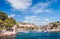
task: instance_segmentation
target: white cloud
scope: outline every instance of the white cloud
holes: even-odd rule
[[[43,19],[46,21],[50,21],[50,19]]]
[[[36,14],[41,13],[51,13],[53,9],[49,8],[51,9],[47,8],[50,6],[50,3],[48,2],[43,3],[45,2],[39,2],[41,3],[38,3],[31,8],[31,11]]]
[[[7,16],[9,17],[15,17],[15,14],[11,14],[9,15]]]
[[[57,2],[57,0],[45,0],[48,2],[42,2],[34,4],[31,8],[30,6],[32,5],[32,0],[7,0],[11,5],[11,7],[15,8],[12,10],[19,11],[20,11],[20,10],[24,12],[28,12],[26,13],[30,12],[35,14],[44,13],[53,13],[53,9],[47,7],[50,7],[52,3],[53,4],[55,2]],[[17,9],[18,10],[16,10],[16,9]]]
[[[40,25],[46,25],[50,23],[52,21],[50,19],[46,18],[44,19],[40,22]]]
[[[14,9],[22,9],[23,10],[29,8],[31,6],[32,2],[31,0],[7,0],[11,5]]]
[[[48,24],[50,23],[46,21],[43,21],[39,24],[44,26]]]
[[[47,18],[43,20],[40,25],[46,25],[50,23],[50,19],[47,19]]]
[[[44,19],[38,17],[40,16],[26,16],[24,22],[31,23],[33,23],[39,26],[40,25],[45,25],[49,23],[50,21],[51,20],[46,18]]]
[[[25,10],[24,12],[24,15],[25,13],[34,13],[34,14],[39,14],[39,13],[53,13],[54,10],[52,8],[47,8],[50,7],[53,2],[56,2],[56,0],[51,0],[51,1],[47,0],[47,2],[41,2],[33,5],[32,7],[30,7],[32,5],[32,0],[7,0],[11,4],[11,7],[13,7],[14,9],[12,9],[16,11],[16,8],[17,10]],[[30,23],[33,23],[38,25],[40,25],[40,24],[45,24],[48,23],[50,21],[50,19],[43,19],[44,21],[40,22],[41,20],[39,16],[26,16],[24,22],[30,22]],[[7,17],[14,17],[16,15],[12,14]],[[27,11],[26,9],[28,9]],[[20,17],[20,15],[18,15]],[[30,7],[30,8],[29,8]],[[42,17],[41,18],[42,18]]]
[[[38,26],[40,19],[38,16],[26,16],[24,22],[31,23],[37,24]]]
[[[48,24],[44,21],[42,21],[40,25],[45,25]]]
[[[41,19],[37,16],[28,16],[24,19],[30,19],[35,20],[39,20]]]
[[[52,4],[57,2],[59,0],[46,0],[46,2],[41,2],[36,4],[31,8],[31,12],[36,13],[34,14],[45,13],[53,13],[54,12],[53,8],[48,8],[51,7]]]
[[[52,3],[55,3],[59,0],[47,0],[48,3],[49,1],[52,5]]]

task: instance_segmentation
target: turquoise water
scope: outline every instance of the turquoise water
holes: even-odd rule
[[[28,33],[21,32],[19,33],[14,37],[10,37],[0,38],[1,39],[60,39],[60,32],[49,32],[51,33],[45,32],[37,32],[31,31]]]

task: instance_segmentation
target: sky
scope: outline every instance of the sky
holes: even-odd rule
[[[0,11],[4,12],[9,16],[7,17],[12,17],[18,22],[22,22],[33,23],[37,25],[42,25],[47,24],[51,22],[60,21],[60,0],[0,0]]]

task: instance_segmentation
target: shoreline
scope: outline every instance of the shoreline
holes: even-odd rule
[[[42,32],[50,32],[48,33],[53,32],[60,32],[60,30],[56,30],[52,29],[54,30],[48,30],[50,31],[44,30],[45,31],[41,30],[25,30],[27,31],[23,30],[23,31],[18,30],[14,32],[10,31],[5,31],[7,32],[0,33],[0,37],[12,36],[16,35],[18,32],[22,32],[27,33],[30,31]]]
[[[17,34],[19,32],[14,32],[8,31],[6,32],[0,33],[0,37],[12,36]]]

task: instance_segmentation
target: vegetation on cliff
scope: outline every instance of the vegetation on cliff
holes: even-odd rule
[[[8,18],[7,14],[3,12],[0,12],[0,29],[4,29],[5,27],[5,29],[13,26],[16,24],[16,20],[15,20],[12,18]]]

